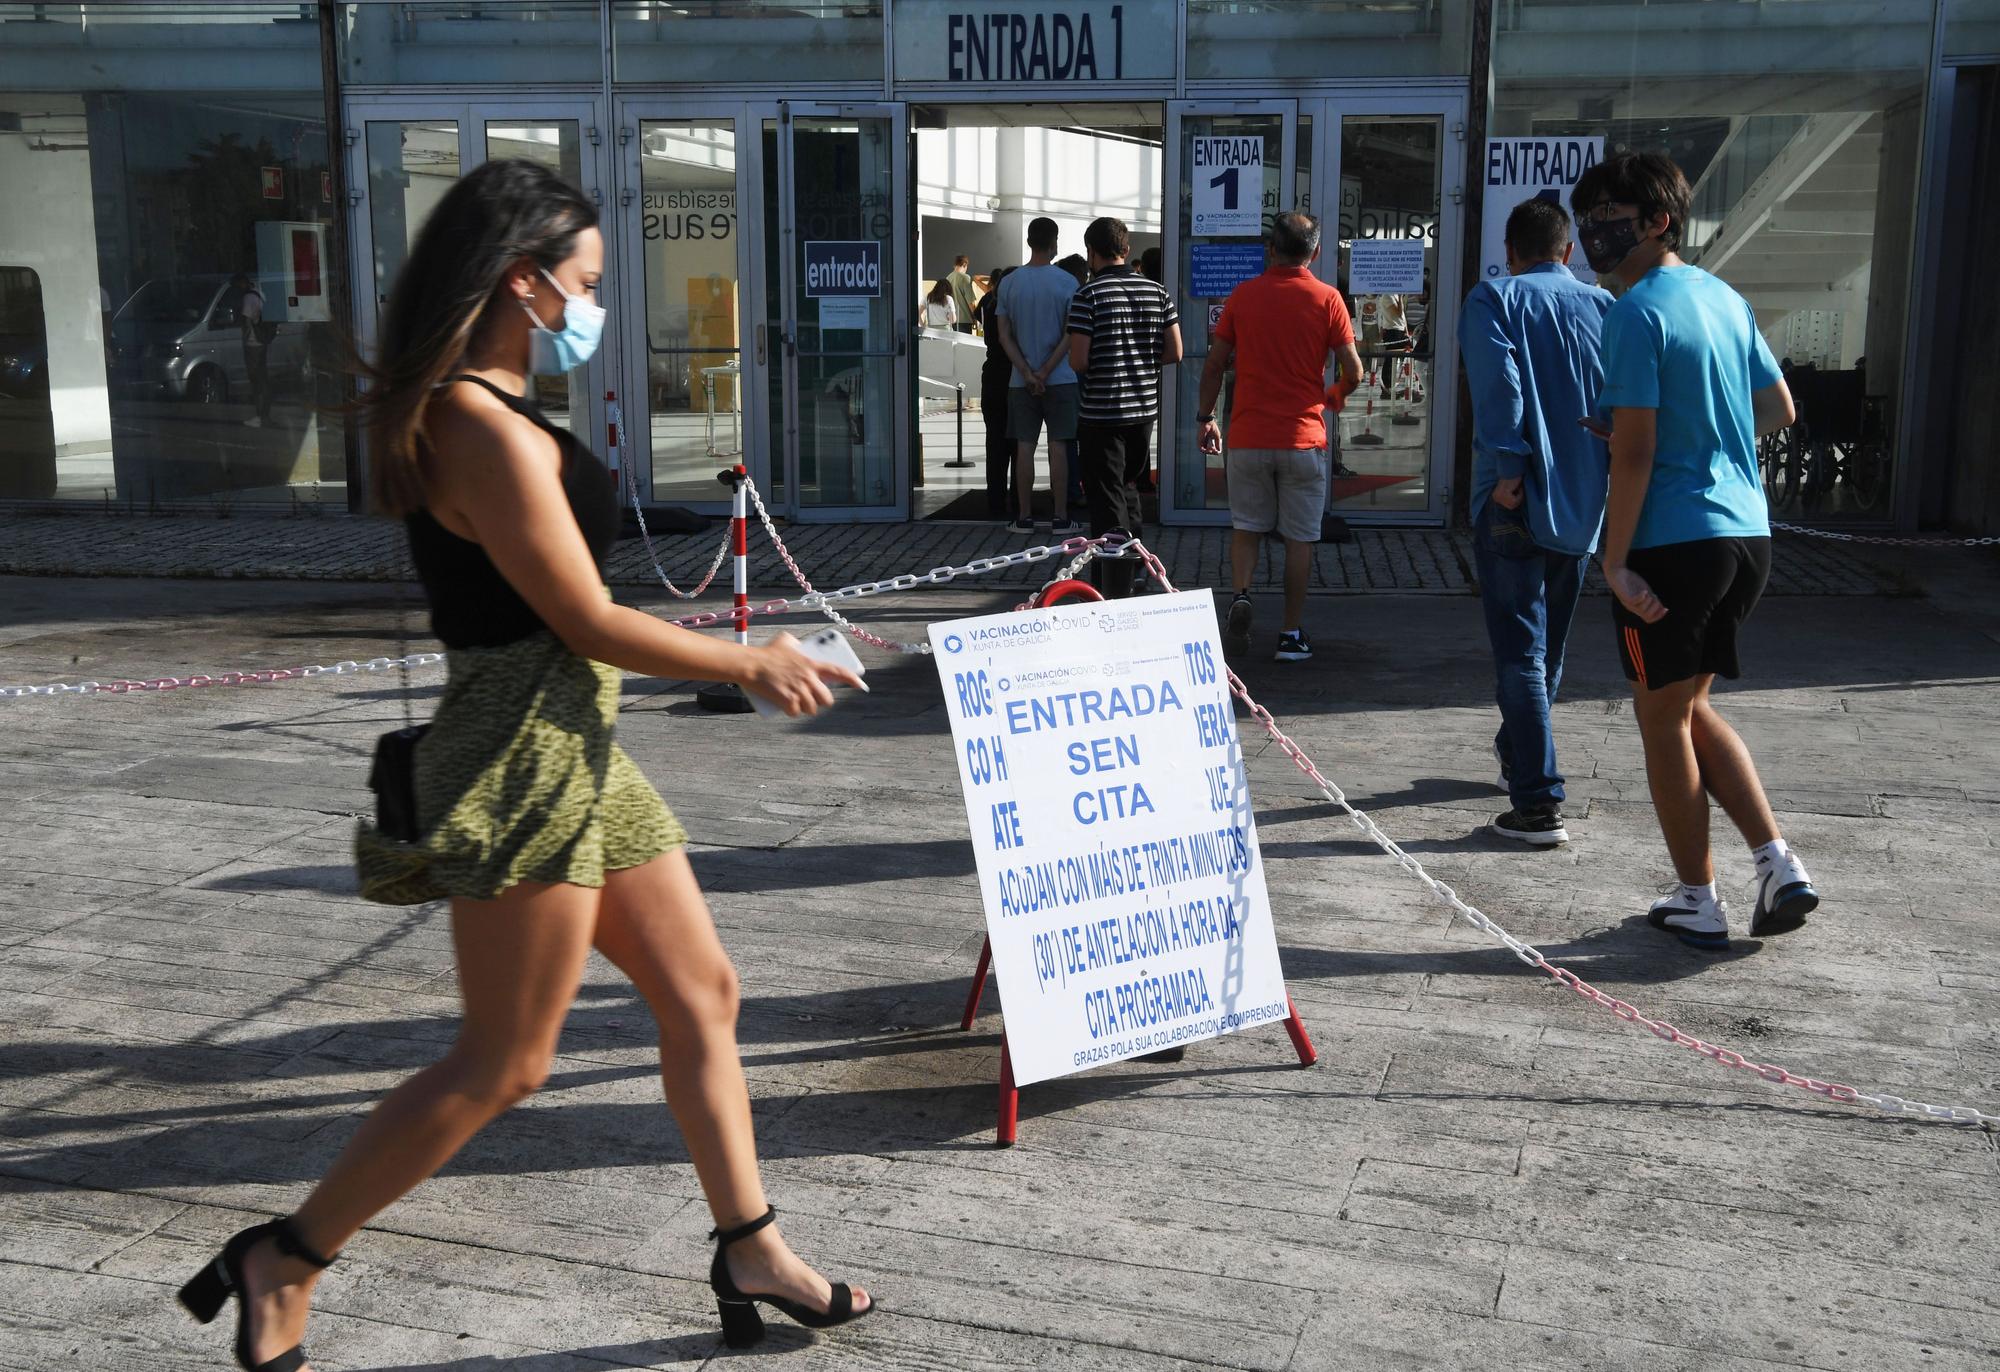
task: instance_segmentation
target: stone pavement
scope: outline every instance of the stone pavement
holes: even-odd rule
[[[399,527],[387,521],[336,515],[231,514],[228,518],[186,513],[158,517],[100,514],[0,515],[0,574],[364,581],[403,580],[411,575]],[[948,565],[1049,541],[1046,531],[1027,539],[990,524],[924,522],[905,524],[779,525],[783,536],[816,586],[831,587]],[[1360,529],[1352,542],[1317,547],[1312,586],[1317,593],[1476,593],[1469,542],[1463,532]],[[1781,537],[1774,551],[1773,595],[1871,595],[1904,593],[1909,587],[1890,567],[1848,546],[1798,537]],[[1144,535],[1177,585],[1227,585],[1228,530],[1151,526]],[[727,524],[718,519],[706,533],[655,539],[664,572],[684,589],[696,584],[713,559]],[[658,586],[653,560],[638,537],[621,541],[607,562],[607,580],[614,586]],[[753,524],[750,539],[752,587],[780,593],[795,585],[763,531]],[[1270,543],[1252,585],[1275,589],[1282,577],[1282,547]],[[1004,572],[987,583],[1012,588],[1040,585],[1047,565]],[[1589,590],[1602,594],[1593,569]]]
[[[1000,1009],[993,998],[971,1035],[955,1026],[983,926],[933,665],[866,650],[875,692],[798,725],[701,714],[686,683],[629,679],[620,737],[696,834],[695,862],[744,979],[743,1043],[770,1189],[800,1250],[879,1293],[883,1313],[822,1337],[776,1326],[765,1357],[793,1369],[1562,1369],[1993,1368],[2000,1353],[1995,1137],[1839,1107],[1672,1050],[1536,976],[1440,909],[1257,739],[1250,768],[1286,973],[1322,1059],[1302,1072],[1275,1026],[1196,1046],[1185,1065],[1127,1064],[1030,1088],[1015,1150],[991,1148]],[[231,1230],[295,1204],[378,1095],[450,1042],[455,1003],[445,914],[358,901],[347,858],[372,738],[402,718],[393,680],[337,678],[240,689],[5,702],[0,856],[0,1369],[224,1367],[227,1332],[188,1322],[171,1293]],[[1689,1031],[1813,1074],[1929,1100],[2000,1108],[2000,940],[1990,894],[2000,882],[2000,651],[1992,560],[1935,553],[1923,569],[1930,596],[1795,599],[1766,606],[1726,708],[1755,747],[1783,823],[1829,897],[1805,930],[1715,958],[1645,929],[1642,913],[1667,871],[1601,604],[1582,616],[1557,730],[1572,782],[1570,847],[1524,852],[1491,838],[1490,677],[1470,599],[1396,594],[1312,602],[1313,664],[1250,663],[1247,682],[1355,799],[1464,896],[1583,975]],[[323,1285],[312,1340],[320,1370],[696,1367],[723,1358],[704,1281],[708,1217],[658,1088],[647,1011],[607,965],[592,965],[549,1086],[356,1240]],[[77,680],[372,656],[394,637],[395,601],[380,585],[0,579],[0,680]],[[923,619],[1000,608],[1013,596],[952,588],[869,603],[869,627],[911,638]],[[1746,915],[1748,858],[1724,842],[1721,882]]]

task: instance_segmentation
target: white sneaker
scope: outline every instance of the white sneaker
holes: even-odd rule
[[[1654,903],[1649,912],[1648,923],[1653,927],[1672,933],[1691,946],[1708,950],[1728,950],[1729,944],[1726,906],[1720,899],[1700,896],[1683,883],[1677,883],[1669,894]]]
[[[1805,868],[1794,853],[1787,851],[1783,856],[1774,858],[1766,852],[1757,858],[1757,897],[1750,928],[1751,937],[1763,937],[1792,931],[1804,925],[1807,915],[1817,908],[1820,899]]]

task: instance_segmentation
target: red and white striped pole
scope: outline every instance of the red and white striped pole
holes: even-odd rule
[[[733,468],[735,474],[732,514],[734,530],[734,566],[733,573],[734,601],[738,644],[747,646],[749,642],[748,628],[749,620],[747,549],[748,509],[747,469],[740,463]]]
[[[732,524],[734,609],[731,617],[735,621],[737,642],[746,647],[749,643],[748,627],[750,618],[748,566],[748,530],[749,500],[747,468],[740,463],[717,474],[719,479],[732,487]],[[713,683],[697,691],[697,701],[703,708],[724,713],[749,713],[754,708],[747,696],[736,683]]]

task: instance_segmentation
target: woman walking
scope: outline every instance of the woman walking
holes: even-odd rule
[[[687,835],[612,736],[622,668],[658,677],[736,682],[798,716],[831,703],[828,682],[859,684],[850,672],[806,659],[788,635],[752,649],[690,633],[610,601],[599,570],[619,525],[616,481],[593,453],[525,398],[530,377],[579,367],[595,350],[605,313],[595,302],[604,251],[592,204],[552,172],[529,162],[490,161],[454,184],[424,229],[391,296],[376,380],[364,399],[373,441],[371,493],[379,511],[402,516],[448,662],[449,680],[432,727],[415,747],[416,841],[402,844],[363,824],[356,841],[364,897],[399,905],[448,898],[464,1013],[450,1053],[384,1098],[295,1215],[242,1231],[180,1293],[204,1323],[237,1298],[236,1361],[254,1372],[295,1372],[318,1273],[372,1217],[442,1166],[478,1129],[541,1086],[593,946],[630,977],[658,1021],[664,1090],[716,1222],[711,1278],[727,1343],[740,1348],[761,1338],[760,1300],[813,1328],[839,1324],[874,1308],[866,1292],[820,1278],[781,1239],[760,1183],[748,1097],[735,1038],[739,984],[683,850]]]

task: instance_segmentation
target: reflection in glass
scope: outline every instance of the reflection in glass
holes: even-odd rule
[[[1339,418],[1330,505],[1340,512],[1422,510],[1428,507],[1433,398],[1431,383],[1435,351],[1428,326],[1431,288],[1437,269],[1441,122],[1436,116],[1348,116],[1341,123],[1338,285],[1349,304],[1366,378]],[[1403,290],[1356,295],[1350,287],[1354,244],[1419,239],[1424,245],[1422,278]]]
[[[1470,0],[1188,0],[1188,79],[1323,79],[1339,77],[1463,76],[1469,60],[1473,6]]]
[[[783,73],[803,82],[883,81],[885,66],[881,0],[790,0],[780,5],[737,0],[619,0],[612,6],[615,76],[618,82],[739,83],[750,73]]]
[[[385,304],[421,227],[460,174],[459,124],[451,120],[371,121],[366,126],[367,177],[375,293],[378,309]]]
[[[18,6],[1,10],[0,179],[0,498],[76,499],[131,508],[320,500],[346,503],[342,421],[320,407],[340,395],[339,351],[331,306],[341,265],[329,251],[334,203],[319,89],[294,95],[165,90],[24,91],[58,72],[102,80],[75,7],[44,6],[51,22],[39,25]],[[148,60],[153,86],[170,85],[175,71],[226,64],[244,44],[265,43],[270,81],[288,81],[298,38],[263,5],[188,28],[165,6],[118,14],[110,28],[89,33],[144,42],[149,25],[182,36],[183,62]]]
[[[653,499],[665,503],[710,502],[723,496],[714,473],[742,459],[744,425],[739,327],[739,233],[734,122],[722,121],[641,121],[640,141],[648,427]]]
[[[793,246],[794,297],[790,303],[795,345],[793,392],[798,404],[786,421],[796,429],[799,504],[826,507],[895,506],[900,496],[895,484],[896,370],[906,360],[897,353],[898,312],[886,286],[892,275],[896,215],[893,188],[896,159],[901,156],[887,118],[798,118],[792,122],[792,195],[797,231],[782,238]],[[849,327],[846,308],[857,308],[853,300],[829,304],[809,282],[805,266],[807,243],[874,241],[883,266],[883,288],[859,300],[865,327]],[[841,320],[838,327],[822,327],[822,311]]]
[[[509,158],[536,162],[553,171],[568,182],[582,190],[581,134],[578,120],[558,120],[532,123],[488,120],[485,126],[487,159]],[[587,373],[582,368],[571,374],[539,374],[531,378],[531,395],[554,424],[570,428],[573,415],[585,412],[587,400],[582,388],[587,384]]]
[[[388,86],[495,85],[558,82],[599,82],[602,74],[602,21],[599,0],[429,0],[419,4],[365,0],[340,5],[336,20],[342,82]]]
[[[1778,517],[1887,516],[1890,497],[1885,444],[1897,433],[1923,114],[1924,75],[1932,52],[1932,5],[1900,0],[1796,0],[1783,4],[1725,6],[1658,0],[1644,6],[1574,6],[1550,0],[1518,0],[1495,11],[1492,134],[1602,136],[1608,150],[1664,152],[1680,166],[1696,192],[1683,257],[1729,283],[1747,298],[1774,353],[1802,372],[1792,389],[1816,401],[1785,441],[1765,444],[1766,488]],[[1991,5],[1953,3],[1946,18],[1992,13]],[[1618,59],[1591,67],[1579,56],[1616,52]]]

